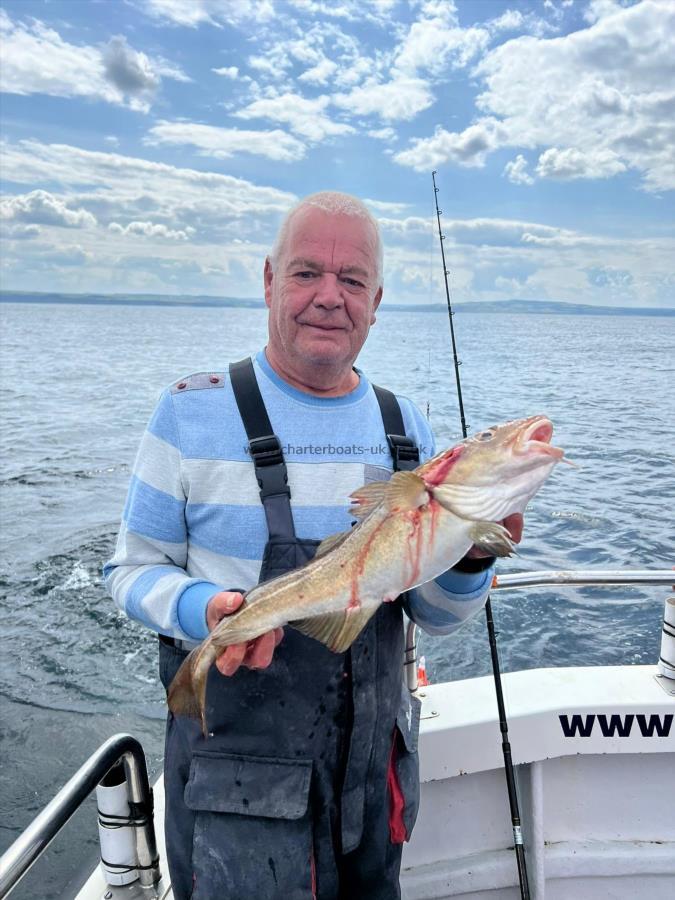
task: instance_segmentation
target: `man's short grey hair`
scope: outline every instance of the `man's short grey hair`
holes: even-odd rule
[[[376,237],[377,286],[381,287],[383,283],[383,248],[379,226],[377,220],[362,201],[354,196],[339,192],[331,191],[323,191],[308,196],[293,206],[286,215],[279,229],[270,257],[273,272],[277,268],[280,255],[286,241],[291,221],[297,213],[307,207],[312,207],[320,209],[326,212],[350,216],[367,220],[373,227]]]

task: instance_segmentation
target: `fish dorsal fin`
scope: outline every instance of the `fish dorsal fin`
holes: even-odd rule
[[[351,646],[377,610],[377,605],[364,608],[342,610],[338,612],[295,621],[288,623],[294,628],[304,634],[321,642],[334,652],[339,653],[344,652]]]
[[[386,496],[389,509],[414,509],[424,505],[429,501],[429,495],[424,480],[413,472],[395,472],[387,485]]]
[[[325,538],[319,545],[315,553],[314,559],[325,555],[342,544],[351,533],[351,531],[346,531],[333,534]]]
[[[364,485],[349,495],[353,503],[349,510],[349,514],[359,519],[363,519],[379,505],[384,499],[389,483],[390,482],[378,481]]]

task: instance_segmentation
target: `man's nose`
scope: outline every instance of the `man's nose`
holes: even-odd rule
[[[323,273],[318,281],[314,298],[314,304],[322,307],[331,309],[340,307],[344,305],[344,300],[342,296],[341,285],[337,275],[330,273]]]

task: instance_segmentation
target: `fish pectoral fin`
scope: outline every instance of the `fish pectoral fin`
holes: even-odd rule
[[[472,526],[469,532],[469,536],[477,547],[490,555],[502,557],[511,555],[516,549],[508,530],[501,524],[489,521],[479,521]]]
[[[324,555],[341,545],[344,541],[351,533],[351,531],[346,531],[333,534],[325,538],[319,545],[316,551],[314,558],[315,559]]]
[[[390,509],[414,509],[424,505],[429,502],[429,495],[424,480],[413,472],[395,472],[386,486],[386,497]]]
[[[373,511],[384,499],[389,482],[376,481],[366,484],[355,491],[349,496],[353,502],[348,513],[358,519],[363,519]]]
[[[289,624],[302,633],[323,643],[332,651],[338,653],[345,652],[357,638],[377,610],[378,606],[371,606],[366,608],[362,607],[356,610],[346,610],[291,622]]]

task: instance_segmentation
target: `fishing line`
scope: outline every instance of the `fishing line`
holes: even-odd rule
[[[499,723],[502,740],[502,750],[510,809],[515,851],[518,870],[521,900],[529,900],[530,896],[515,775],[508,733],[508,724],[505,706],[495,629],[490,598],[488,595],[485,607],[488,635],[499,718]],[[458,358],[448,277],[450,273],[447,267],[444,249],[445,236],[442,232],[440,217],[442,213],[438,206],[438,197],[439,189],[436,185],[434,169],[432,173],[435,207],[443,266],[446,297],[449,317],[458,401],[463,438],[467,438],[467,428],[465,418],[459,370],[461,362]]]

